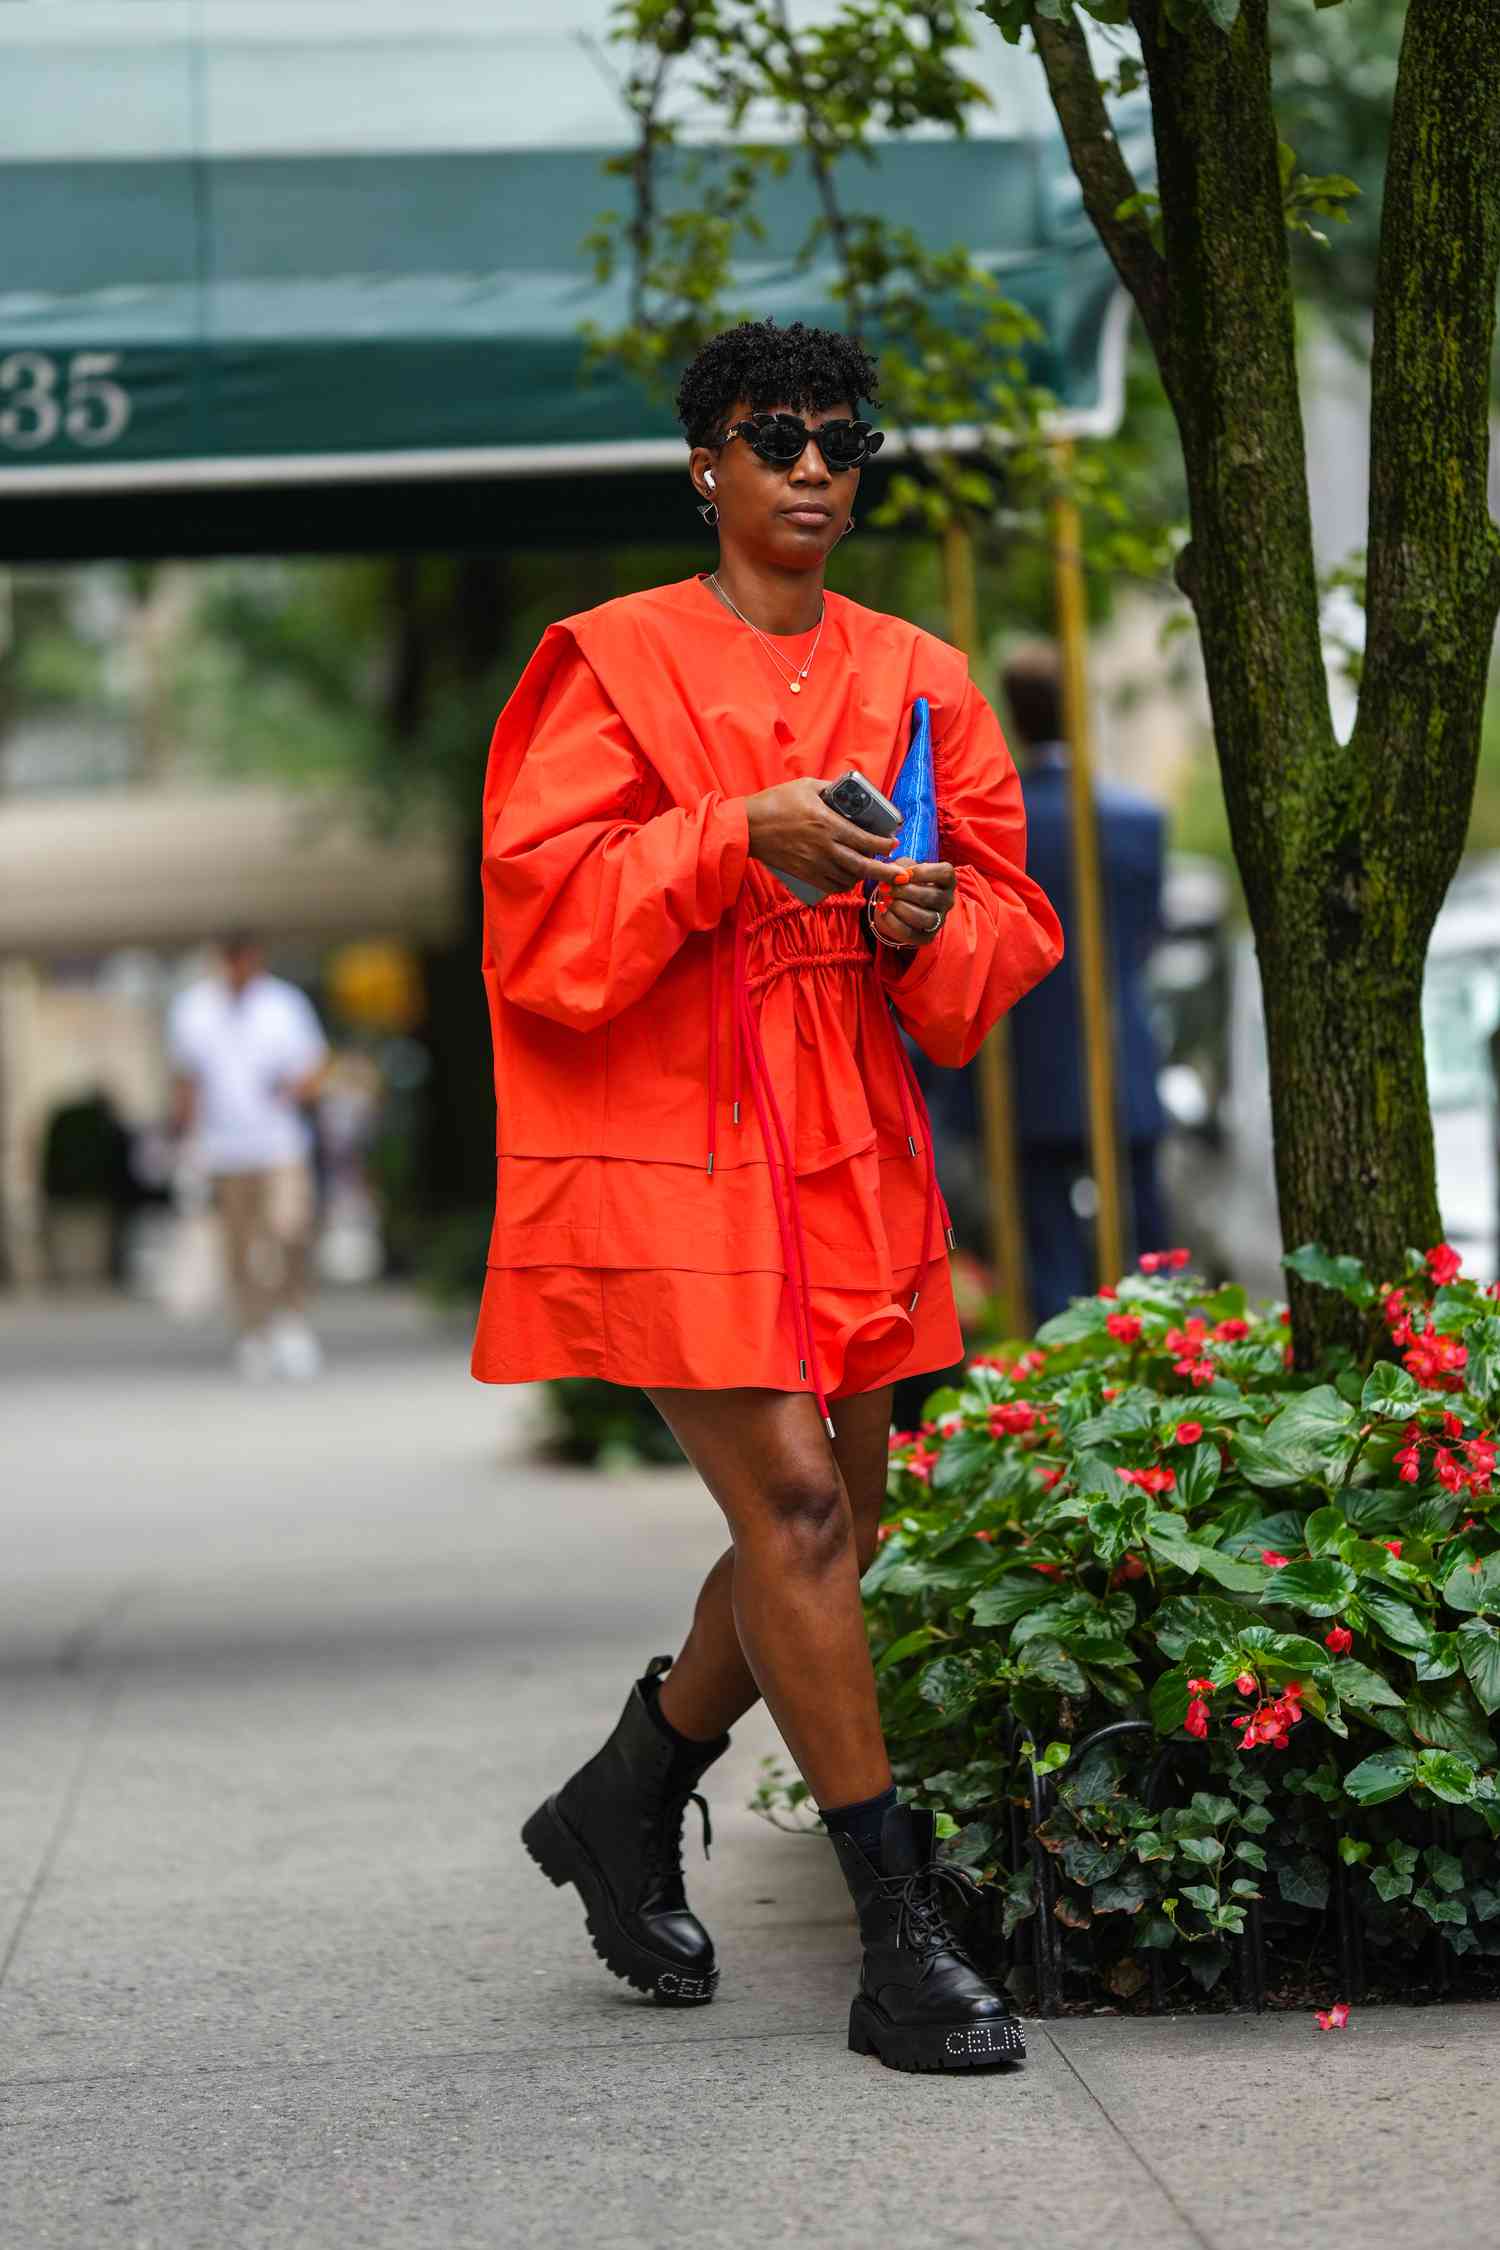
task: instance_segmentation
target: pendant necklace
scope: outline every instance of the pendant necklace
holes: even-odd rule
[[[771,659],[793,694],[799,694],[809,674],[820,643],[826,611],[826,603],[821,604],[816,634],[811,648],[801,668],[792,671],[787,665],[786,660],[770,641],[739,609],[720,584],[716,573],[709,575],[708,581],[718,596],[739,620],[747,626]]]

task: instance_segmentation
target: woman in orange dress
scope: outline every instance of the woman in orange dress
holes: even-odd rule
[[[1015,2021],[947,1925],[931,1817],[897,1801],[882,1736],[858,1590],[883,1511],[893,1382],[951,1365],[962,1349],[946,1258],[947,1222],[924,1108],[898,1024],[939,1064],[966,1064],[996,1020],[1060,958],[1057,917],[1024,870],[1024,818],[1016,775],[996,721],[955,649],[824,588],[827,557],[851,529],[860,465],[881,443],[858,409],[876,396],[876,367],[850,338],[760,322],[721,334],[692,362],[678,393],[692,481],[720,543],[716,571],[605,604],[549,627],[495,728],[484,799],[485,958],[498,1099],[497,1205],[472,1366],[482,1381],[588,1376],[645,1388],[723,1511],[732,1542],[705,1582],[681,1654],[649,1665],[605,1746],[527,1821],[523,1840],[547,1875],[580,1891],[596,1949],[615,1973],[670,2004],[710,2000],[718,1974],[711,1940],[686,1903],[680,1861],[682,1815],[737,1720],[762,1694],[827,1823],[859,1914],[865,1957],[849,2043],[901,2068],[971,2067],[1021,2053]],[[831,809],[820,791],[851,766],[890,795],[918,696],[930,705],[942,861],[913,865]],[[822,903],[804,904],[781,875],[815,886]]]

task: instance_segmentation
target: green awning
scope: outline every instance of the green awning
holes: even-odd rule
[[[0,194],[7,219],[0,320],[0,543],[9,554],[185,545],[379,543],[380,506],[395,487],[428,485],[440,527],[455,495],[505,487],[503,513],[557,515],[561,496],[537,491],[560,476],[622,485],[601,519],[637,520],[645,478],[680,481],[683,450],[668,409],[613,369],[585,369],[581,328],[624,318],[624,282],[596,287],[582,240],[623,187],[600,167],[624,139],[601,0],[548,8],[545,29],[518,0],[366,0],[13,0],[0,14]],[[942,244],[960,233],[1045,329],[1032,366],[1075,431],[1107,429],[1118,419],[1124,306],[1056,135],[1025,129],[1045,99],[1028,65],[979,24],[978,37],[1002,106],[971,139],[887,143],[859,196]],[[801,240],[812,212],[808,184],[794,175],[767,195],[768,253],[736,277],[744,305],[779,318],[835,319],[823,278],[774,253]],[[236,536],[269,516],[281,534]],[[490,511],[488,545],[505,543]]]

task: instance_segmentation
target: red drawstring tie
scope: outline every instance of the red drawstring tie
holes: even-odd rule
[[[777,1099],[750,997],[747,971],[748,935],[738,901],[732,912],[734,949],[731,998],[732,1114],[735,1125],[741,1122],[742,1067],[747,1057],[751,1086],[761,1124],[802,1381],[810,1383],[829,1436],[836,1434],[819,1372],[813,1330],[809,1265],[795,1166],[785,1121]],[[915,1309],[931,1263],[935,1214],[941,1209],[943,1230],[951,1248],[955,1239],[938,1182],[931,1130],[913,1067],[884,992],[879,1003],[894,1052],[897,1086],[909,1151],[925,1158],[925,1198],[921,1262],[908,1310]],[[712,938],[708,1079],[707,1172],[714,1172],[719,1090],[719,1026],[721,1006],[721,919]],[[921,1118],[920,1150],[914,1127]]]

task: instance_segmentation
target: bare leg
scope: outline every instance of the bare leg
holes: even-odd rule
[[[873,1553],[884,1500],[891,1389],[833,1403],[836,1439],[830,1444],[808,1396],[758,1389],[713,1392],[652,1390],[651,1397],[725,1513],[734,1543],[706,1579],[682,1653],[662,1688],[661,1709],[672,1725],[694,1740],[710,1740],[735,1722],[763,1692],[785,1741],[817,1802],[836,1806],[879,1794],[890,1782],[858,1589],[858,1577]]]

